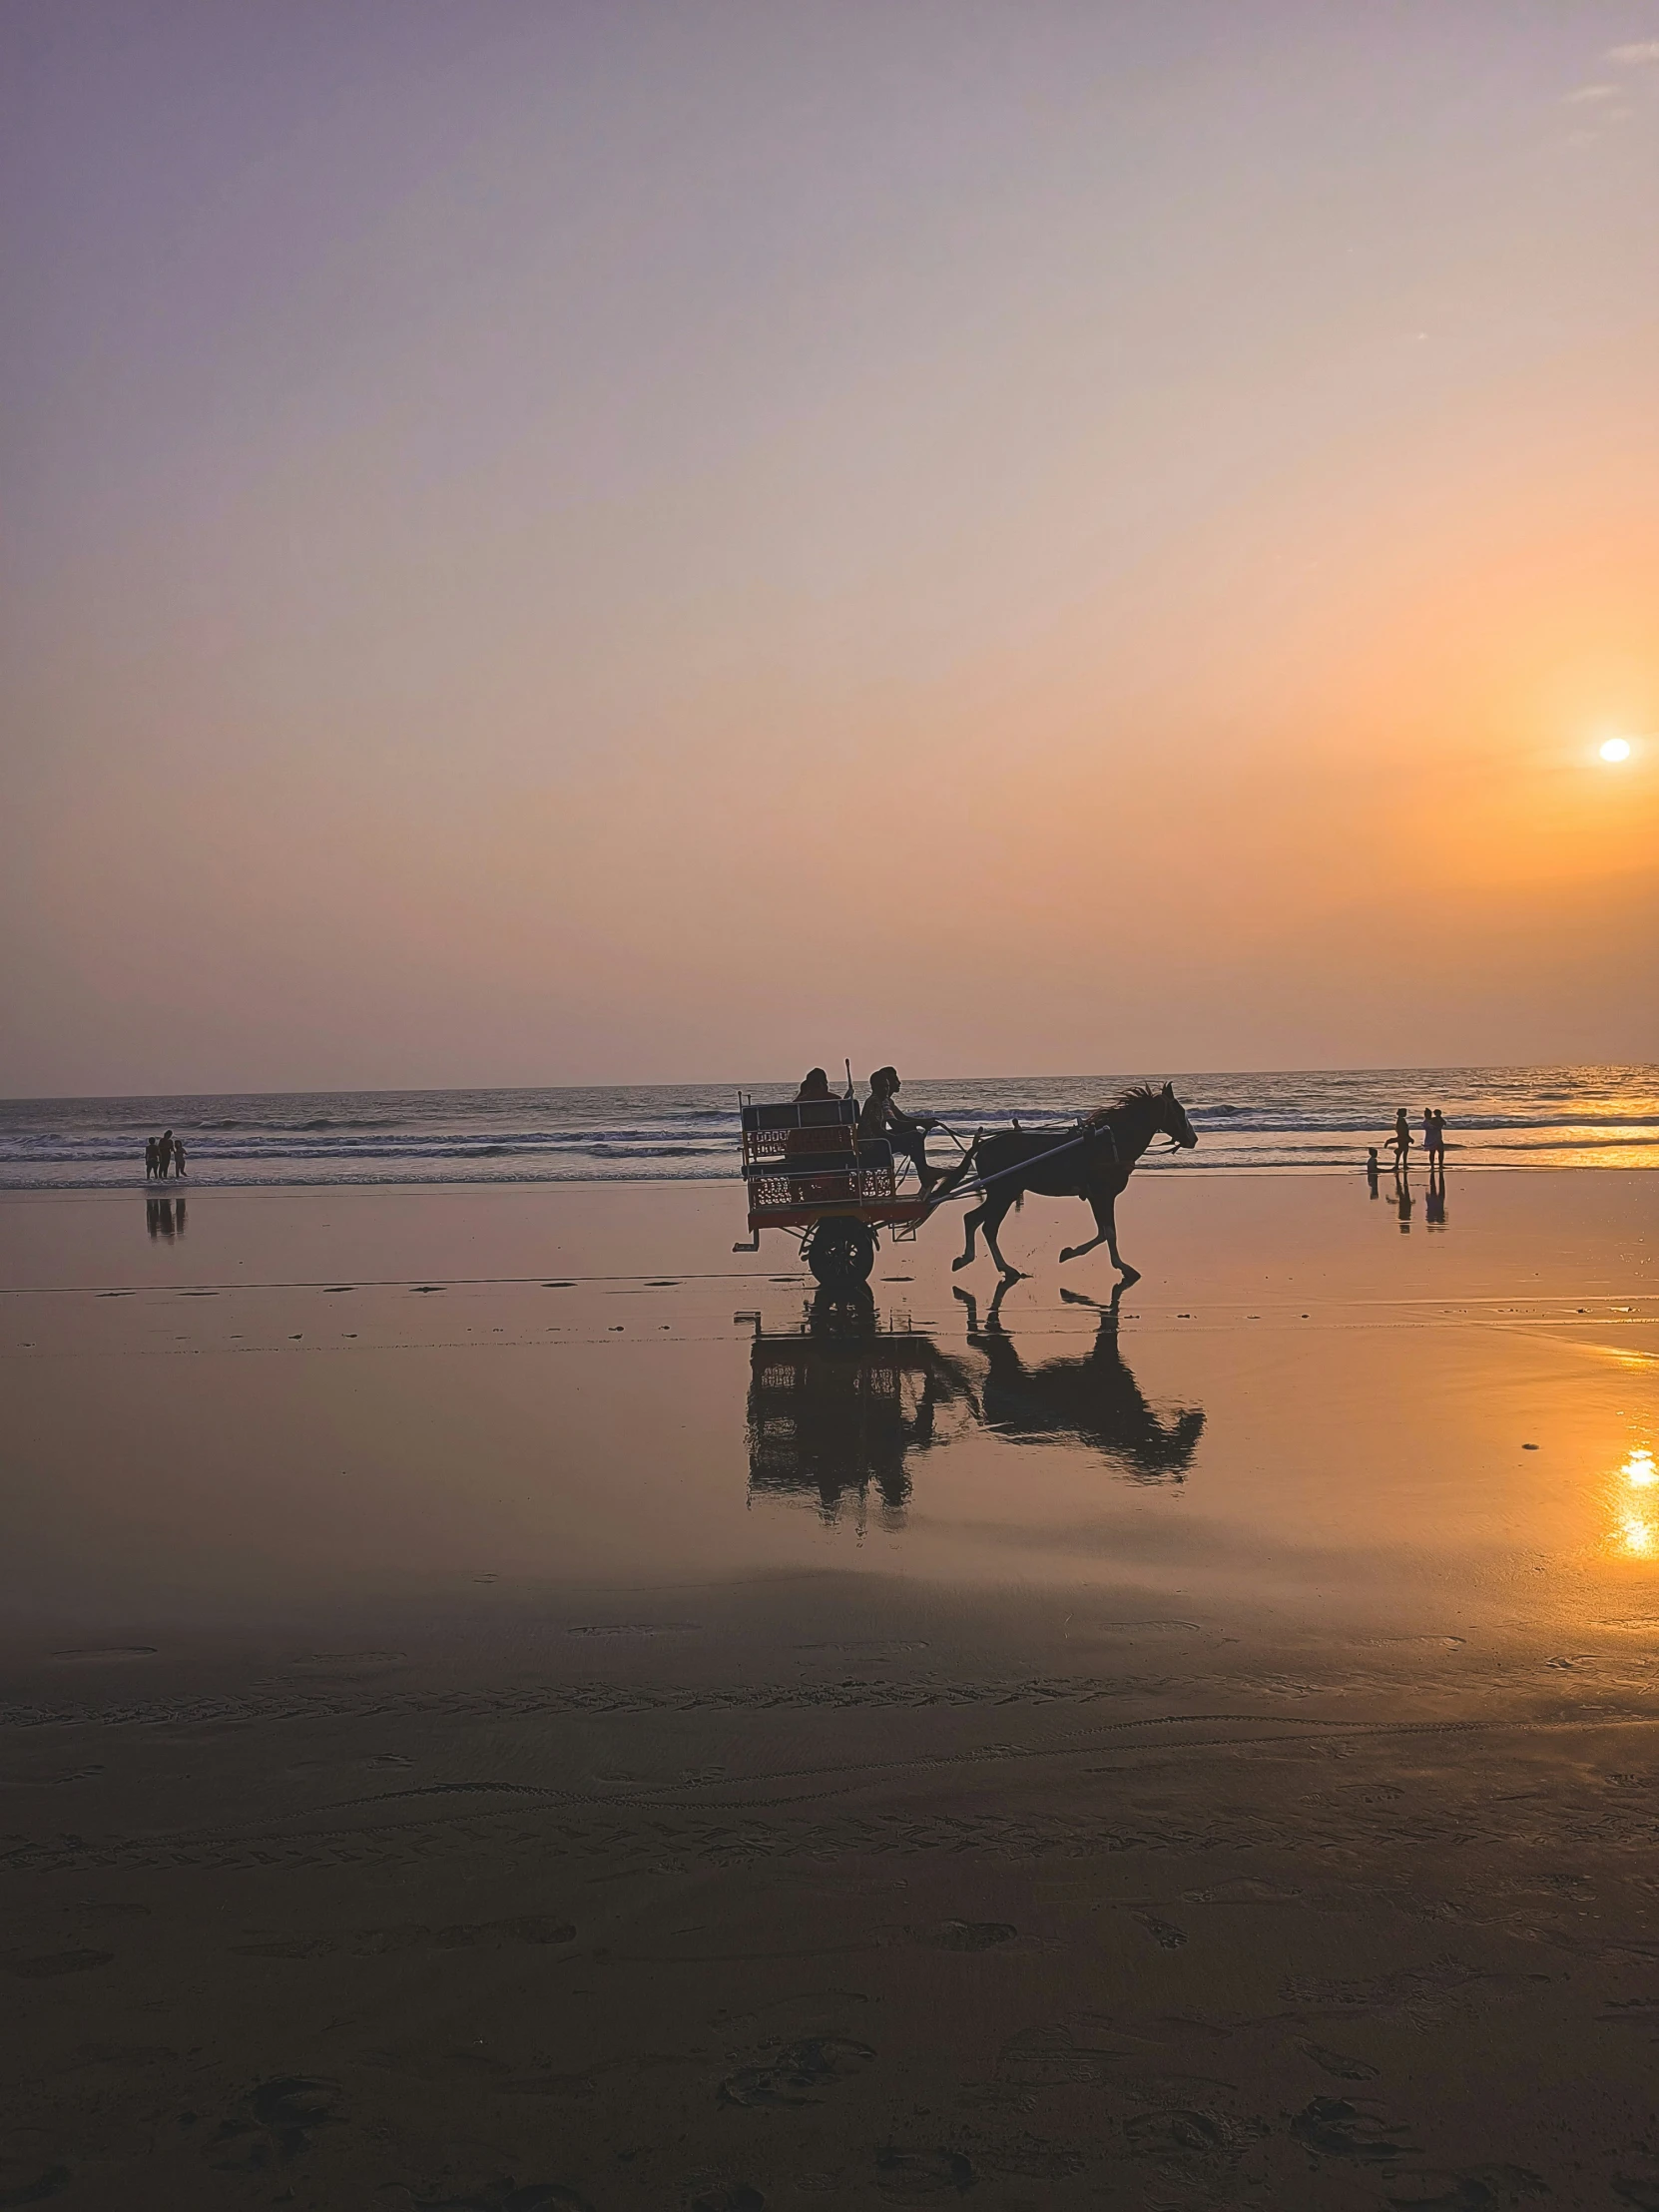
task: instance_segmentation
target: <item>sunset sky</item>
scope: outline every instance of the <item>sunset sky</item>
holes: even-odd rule
[[[10,0],[0,20],[4,807],[0,807],[0,1093],[25,1094],[740,1078],[890,1058],[921,1074],[1659,1059],[1659,0]]]

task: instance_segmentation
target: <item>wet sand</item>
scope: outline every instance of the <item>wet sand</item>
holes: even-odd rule
[[[136,1195],[0,1200],[0,1342],[8,1499],[0,1644],[6,2081],[0,2204],[509,2208],[892,2206],[969,2194],[982,2206],[1659,2205],[1659,1875],[1656,1179],[1621,1173],[1456,1175],[1441,1228],[1341,1181],[1170,1173],[1141,1178],[1123,1206],[1124,1247],[1146,1272],[1113,1313],[1102,1259],[1055,1268],[1077,1209],[1032,1201],[1004,1238],[1037,1272],[994,1305],[988,1264],[953,1278],[949,1223],[878,1257],[872,1322],[822,1308],[782,1240],[745,1256],[731,1188],[190,1193],[183,1235]]]

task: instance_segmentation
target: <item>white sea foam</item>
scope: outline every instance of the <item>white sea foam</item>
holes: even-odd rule
[[[170,1126],[187,1144],[190,1187],[731,1179],[738,1171],[737,1085],[0,1101],[0,1189],[112,1188],[141,1180],[144,1137]],[[1422,1107],[1434,1103],[1446,1114],[1451,1164],[1482,1167],[1659,1167],[1659,1070],[1648,1066],[1189,1075],[1174,1078],[1202,1142],[1179,1162],[1182,1172],[1233,1169],[1352,1172],[1390,1131],[1396,1106],[1404,1105],[1419,1139]],[[1071,1077],[905,1080],[904,1104],[940,1115],[965,1137],[1019,1118],[1027,1126],[1062,1126],[1145,1073],[1162,1082],[1167,1070]],[[793,1096],[792,1082],[743,1084],[762,1099]],[[931,1143],[941,1162],[955,1156],[948,1136]]]

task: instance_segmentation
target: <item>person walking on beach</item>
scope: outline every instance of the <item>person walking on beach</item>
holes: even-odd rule
[[[153,1180],[157,1175],[159,1149],[158,1140],[153,1136],[147,1139],[145,1149],[145,1175],[147,1181]]]
[[[1396,1169],[1404,1167],[1413,1142],[1406,1110],[1402,1106],[1396,1112],[1393,1136],[1389,1141],[1394,1152]]]

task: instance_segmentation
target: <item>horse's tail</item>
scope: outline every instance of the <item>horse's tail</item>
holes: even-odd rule
[[[935,1205],[968,1179],[976,1169],[979,1146],[983,1132],[979,1131],[957,1163],[943,1173],[933,1186],[929,1195],[930,1203]]]

